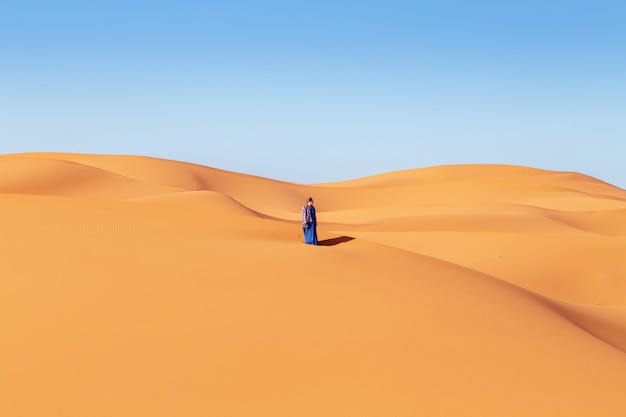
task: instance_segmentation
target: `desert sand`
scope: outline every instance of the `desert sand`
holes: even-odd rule
[[[0,155],[0,315],[1,331],[0,416],[126,417],[155,416],[283,417],[626,416],[626,191],[585,175],[502,165],[454,165],[393,172],[339,183],[300,185],[176,161],[133,156],[40,153]],[[304,245],[299,210],[310,195],[318,211],[320,246]]]

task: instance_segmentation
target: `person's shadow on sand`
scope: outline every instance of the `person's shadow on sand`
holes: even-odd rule
[[[318,241],[318,245],[321,246],[334,246],[343,243],[348,242],[355,239],[352,237],[346,236],[342,236],[340,237],[322,240]]]

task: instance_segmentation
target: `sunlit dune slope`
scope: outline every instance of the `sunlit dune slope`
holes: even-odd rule
[[[0,156],[0,324],[2,329],[0,389],[0,415],[13,416],[418,416],[622,416],[626,414],[626,207],[626,191],[583,175],[499,165],[447,166],[396,172],[332,184],[306,185],[284,182],[185,163],[144,157],[40,153]],[[300,208],[308,196],[316,198],[321,247],[301,243]]]

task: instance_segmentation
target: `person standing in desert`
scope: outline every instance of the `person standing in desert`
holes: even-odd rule
[[[316,215],[316,210],[313,204],[313,200],[310,196],[307,200],[306,205],[303,206],[302,211],[302,224],[304,236],[304,243],[309,244],[318,245],[318,242],[316,228],[317,224]]]

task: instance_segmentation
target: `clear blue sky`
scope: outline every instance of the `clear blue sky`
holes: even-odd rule
[[[626,4],[623,0],[427,1],[368,0],[352,1],[157,1],[57,1],[0,0],[0,153],[39,151],[139,154],[180,160],[279,179],[307,183],[340,180],[407,168],[460,163],[507,163],[559,170],[579,171],[626,188]]]

